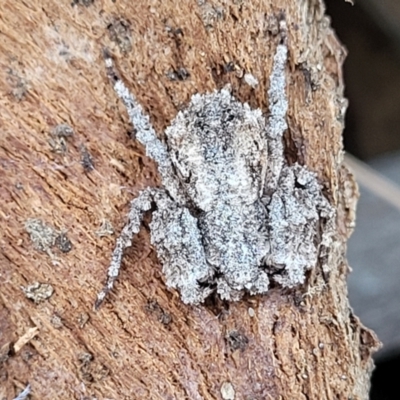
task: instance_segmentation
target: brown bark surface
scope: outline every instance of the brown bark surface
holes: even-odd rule
[[[0,398],[12,399],[30,382],[34,399],[228,399],[229,388],[234,390],[234,399],[367,399],[372,365],[371,352],[377,347],[377,338],[353,316],[347,297],[346,242],[354,223],[357,189],[353,179],[342,165],[342,134],[345,105],[341,70],[345,52],[332,31],[320,0],[182,1],[88,1],[2,1],[0,13],[0,163],[1,167],[0,184]],[[230,83],[236,98],[268,111],[265,95],[272,58],[278,42],[277,17],[284,11],[288,27],[289,64],[287,69],[290,128],[285,136],[287,160],[301,162],[317,173],[337,211],[337,237],[328,259],[329,268],[314,268],[305,286],[290,290],[273,289],[265,296],[251,297],[229,304],[216,302],[197,307],[185,306],[177,293],[166,288],[155,252],[150,246],[148,226],[144,226],[126,257],[123,270],[115,288],[99,311],[93,312],[94,299],[103,284],[116,236],[98,234],[104,220],[110,221],[117,233],[122,228],[130,199],[146,186],[160,184],[155,165],[127,133],[132,127],[106,76],[101,49],[109,47],[123,76],[160,133],[194,93],[210,91]],[[39,251],[24,227],[35,217],[60,232],[65,231],[73,246],[69,252],[66,244]],[[55,293],[42,301],[29,300],[26,288],[36,282],[52,285]],[[68,124],[75,133],[65,139],[50,134],[58,124]],[[254,90],[241,79],[247,71],[259,79],[259,84]],[[89,153],[95,168],[90,172]]]

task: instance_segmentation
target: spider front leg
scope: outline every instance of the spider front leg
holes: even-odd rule
[[[104,287],[97,297],[95,304],[95,309],[99,308],[106,296],[112,289],[120,271],[122,260],[125,249],[131,246],[132,242],[133,236],[139,232],[142,220],[145,212],[151,210],[151,205],[154,200],[155,194],[161,190],[152,188],[147,188],[140,193],[138,197],[131,201],[130,210],[128,216],[128,222],[124,227],[120,235],[117,240],[108,271],[108,276],[107,281]]]
[[[151,124],[148,116],[143,113],[143,109],[134,96],[119,77],[119,75],[115,68],[111,56],[108,51],[104,51],[105,62],[107,70],[107,74],[113,84],[114,89],[119,98],[122,100],[126,108],[131,123],[136,130],[136,139],[145,147],[147,155],[157,162],[160,175],[164,186],[174,200],[181,204],[186,203],[181,193],[179,181],[175,175],[174,170],[168,151],[167,146],[158,138],[154,129]]]
[[[281,19],[280,24],[282,42],[277,46],[273,61],[272,71],[270,77],[270,83],[268,93],[269,116],[267,120],[266,129],[266,137],[268,152],[268,165],[267,169],[264,190],[267,193],[276,189],[284,162],[284,157],[283,136],[288,127],[286,120],[288,107],[288,101],[286,93],[286,76],[285,71],[287,64],[288,53],[287,42],[286,22]]]

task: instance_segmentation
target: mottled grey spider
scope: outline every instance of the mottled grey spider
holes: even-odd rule
[[[185,304],[199,304],[215,290],[223,300],[239,300],[244,292],[259,294],[267,292],[271,278],[286,288],[304,283],[306,270],[316,265],[321,244],[326,247],[333,229],[323,229],[322,237],[316,235],[327,222],[333,223],[334,211],[323,195],[315,174],[297,164],[289,166],[285,160],[282,137],[287,128],[286,117],[288,105],[285,89],[285,71],[288,53],[285,36],[276,49],[268,90],[269,116],[265,119],[259,109],[254,110],[236,100],[227,88],[210,93],[193,95],[187,108],[179,112],[165,132],[166,143],[159,140],[142,108],[115,71],[111,57],[107,53],[105,58],[108,74],[114,85],[115,91],[126,107],[130,120],[136,131],[136,139],[145,147],[147,156],[156,161],[163,185],[159,188],[151,187],[145,189],[131,203],[128,221],[117,241],[108,272],[108,281],[95,302],[97,308],[112,288],[120,270],[124,250],[131,245],[132,237],[139,231],[143,215],[155,205],[150,226],[152,243],[162,264],[167,286],[178,289]]]

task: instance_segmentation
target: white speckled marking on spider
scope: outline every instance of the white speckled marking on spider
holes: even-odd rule
[[[136,138],[146,149],[146,154],[157,162],[163,185],[159,188],[149,187],[143,191],[132,201],[127,223],[117,241],[108,273],[108,280],[96,303],[97,308],[111,289],[119,273],[124,250],[131,245],[132,238],[139,230],[144,213],[156,205],[150,226],[152,243],[162,264],[167,287],[179,289],[182,301],[187,304],[199,304],[215,290],[223,300],[239,300],[244,293],[258,294],[267,293],[271,279],[285,287],[292,287],[304,283],[306,271],[317,264],[321,246],[329,246],[334,228],[334,210],[323,195],[315,174],[299,164],[289,166],[284,158],[283,135],[287,128],[286,117],[288,103],[285,89],[286,83],[285,71],[287,60],[286,37],[282,41],[276,48],[268,93],[269,115],[265,119],[259,109],[254,110],[236,100],[227,88],[211,93],[193,95],[187,108],[179,113],[165,132],[166,144],[159,140],[141,106],[118,77],[110,57],[106,54],[106,66],[116,92],[125,105],[131,122],[136,130]]]

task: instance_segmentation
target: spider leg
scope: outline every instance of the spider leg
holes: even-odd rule
[[[202,234],[198,224],[198,220],[192,215],[186,207],[181,206],[175,202],[165,192],[161,191],[156,195],[157,210],[153,213],[150,225],[151,233],[151,242],[156,248],[158,258],[163,266],[163,273],[168,287],[178,289],[183,303],[195,305],[203,302],[208,295],[216,289],[207,284],[214,280],[215,271],[207,261],[202,239]]]
[[[143,109],[134,96],[129,90],[119,76],[116,70],[111,56],[108,51],[104,51],[105,62],[108,76],[113,84],[114,90],[125,106],[130,120],[133,126],[136,130],[136,139],[145,147],[147,155],[157,162],[158,166],[158,170],[162,178],[163,184],[173,198],[181,204],[184,204],[184,200],[179,189],[179,182],[174,173],[174,169],[168,151],[167,146],[158,138],[154,129],[151,124],[148,116],[144,114]]]
[[[266,129],[266,137],[268,148],[268,170],[266,171],[267,177],[264,190],[270,191],[276,188],[283,164],[283,135],[288,127],[286,120],[288,106],[288,102],[286,92],[286,77],[285,70],[287,62],[287,55],[288,51],[286,43],[287,42],[286,33],[286,24],[283,19],[280,24],[282,43],[278,45],[274,57],[272,71],[270,77],[270,83],[268,91],[269,116],[267,120]]]
[[[125,249],[131,246],[133,236],[139,232],[144,213],[150,210],[153,202],[157,205],[150,224],[152,244],[156,247],[158,256],[163,265],[163,271],[166,277],[167,286],[180,289],[182,301],[188,304],[197,304],[203,301],[211,293],[212,289],[205,287],[201,287],[201,283],[210,279],[213,275],[213,268],[207,263],[200,232],[197,225],[197,220],[189,213],[188,209],[177,204],[163,189],[147,188],[136,198],[131,203],[130,210],[128,216],[128,221],[117,240],[108,271],[108,276],[106,284],[98,295],[95,304],[95,309],[99,308],[106,296],[112,289],[120,271],[123,256]]]
[[[131,246],[133,236],[139,232],[142,220],[145,212],[150,210],[154,197],[159,190],[154,188],[147,188],[140,193],[138,197],[131,201],[129,214],[128,215],[128,220],[116,242],[116,245],[112,255],[111,263],[108,269],[108,274],[107,281],[101,292],[98,295],[95,304],[95,309],[99,308],[108,293],[112,290],[114,283],[118,277],[121,266],[123,256],[125,249]]]

